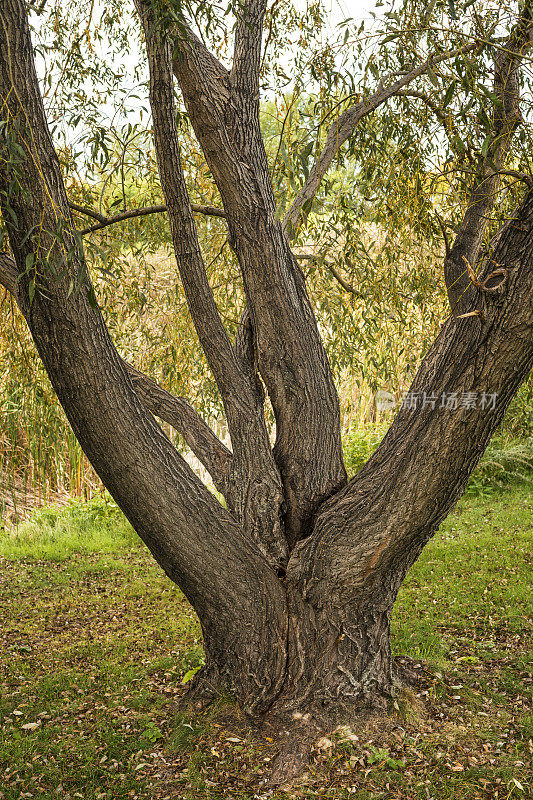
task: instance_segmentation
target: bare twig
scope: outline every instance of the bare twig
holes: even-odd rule
[[[365,301],[365,295],[358,290],[351,284],[346,281],[330,261],[329,262],[321,257],[310,254],[296,254],[296,258],[299,260],[304,260],[313,261],[319,264],[323,264],[330,272],[345,291]]]
[[[499,170],[499,174],[514,177],[517,181],[521,181],[525,183],[529,188],[533,188],[533,176],[527,173],[521,172],[516,170],[508,169]]]

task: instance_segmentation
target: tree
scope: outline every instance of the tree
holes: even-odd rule
[[[259,82],[266,0],[246,0],[236,19],[233,64],[228,72],[193,31],[178,4],[136,0],[136,9],[145,34],[155,149],[177,263],[193,323],[222,397],[231,443],[231,452],[183,398],[175,398],[119,357],[99,311],[46,120],[33,60],[26,6],[22,0],[5,0],[0,13],[0,202],[11,249],[0,256],[0,280],[17,300],[54,388],[81,445],[101,479],[168,576],[178,584],[200,617],[207,663],[195,680],[195,692],[233,691],[250,715],[277,714],[297,725],[350,719],[363,708],[385,708],[402,678],[390,654],[389,623],[394,601],[405,574],[458,498],[512,398],[532,367],[533,192],[530,178],[513,168],[511,141],[521,121],[519,98],[522,66],[532,39],[532,3],[526,0],[505,36],[478,29],[454,50],[439,49],[418,63],[381,79],[376,91],[347,104],[332,121],[322,150],[280,222],[259,121]],[[342,145],[356,136],[360,122],[392,98],[432,105],[450,137],[446,114],[423,90],[406,88],[466,52],[483,63],[492,54],[494,83],[486,98],[489,129],[477,157],[468,163],[469,197],[453,243],[447,241],[444,274],[452,312],[420,366],[407,397],[379,448],[355,478],[348,482],[342,458],[338,396],[301,271],[290,242],[305,221],[322,180]],[[247,306],[235,342],[230,341],[209,286],[180,156],[173,81],[175,77],[221,199],[230,243],[240,266]],[[207,469],[226,503],[222,505],[198,479],[158,425],[153,414],[174,425]],[[483,247],[505,172],[529,187],[517,207]],[[264,418],[267,394],[276,418],[276,441],[272,448]]]

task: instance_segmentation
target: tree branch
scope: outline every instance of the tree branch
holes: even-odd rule
[[[189,308],[199,339],[222,396],[233,450],[231,476],[235,493],[235,514],[272,564],[279,566],[286,564],[287,550],[281,524],[283,493],[280,475],[274,460],[264,418],[261,398],[257,394],[253,376],[243,370],[221,320],[209,284],[200,248],[180,159],[177,125],[175,120],[172,73],[172,51],[152,8],[142,0],[135,1],[144,28],[150,73],[150,100],[152,111],[154,140],[162,188],[165,196],[175,253]],[[184,60],[195,54],[197,48],[213,69],[213,60],[202,45],[182,42]],[[179,61],[188,79],[192,77],[177,55],[175,61]]]
[[[287,571],[288,583],[295,581],[306,599],[332,614],[361,612],[367,601],[379,609],[385,586],[396,592],[410,566],[464,491],[466,483],[516,391],[533,366],[533,296],[531,289],[533,274],[533,193],[531,189],[521,206],[500,232],[493,255],[507,277],[496,293],[484,296],[481,316],[457,322],[452,316],[446,321],[430,351],[426,355],[387,434],[370,459],[345,488],[327,501],[318,513],[313,533],[294,550]],[[491,267],[487,264],[483,279]]]
[[[410,90],[401,90],[397,92],[395,96],[422,100],[439,119],[444,123],[446,119],[446,114],[427,94],[421,91],[408,89]]]
[[[192,33],[175,33],[177,44],[173,66],[195,132],[220,193],[227,217],[230,244],[238,259],[250,315],[254,351],[259,372],[270,397],[276,418],[275,462],[283,480],[285,508],[284,520],[286,535],[291,543],[305,534],[316,505],[345,481],[346,475],[342,459],[339,400],[301,272],[275,214],[275,197],[259,121],[259,100],[248,91],[238,92],[234,83],[235,74],[229,75]],[[236,464],[236,449],[233,445],[234,460]]]
[[[173,70],[181,90],[193,127],[221,196],[229,222],[233,211],[235,218],[249,215],[251,202],[274,217],[275,211],[275,200],[269,171],[268,160],[261,134],[259,115],[259,96],[258,85],[253,89],[255,70],[247,70],[245,53],[240,54],[240,48],[250,41],[257,46],[260,10],[254,10],[256,29],[252,31],[243,18],[238,24],[240,28],[237,62],[231,72],[227,71],[184,22],[174,32],[176,46],[173,58]],[[253,8],[261,5],[262,0],[251,0]]]
[[[533,176],[530,174],[510,169],[504,169],[499,171],[501,176],[503,175],[515,178],[518,181],[524,182],[529,188],[533,188]]]
[[[238,91],[249,93],[254,100],[258,103],[259,81],[259,74],[261,62],[261,51],[263,27],[267,4],[267,0],[247,0],[241,7],[241,16],[236,25],[233,65],[230,75],[233,84]]]
[[[246,396],[246,390],[236,362],[232,346],[217,309],[206,272],[182,167],[175,113],[171,65],[171,52],[169,43],[164,41],[159,31],[159,22],[147,3],[137,0],[137,8],[143,24],[150,72],[150,99],[153,121],[153,135],[161,183],[165,199],[178,266],[192,319],[210,367],[223,397],[228,402],[234,388],[241,389],[241,394]],[[227,409],[231,436],[233,414]]]
[[[453,137],[453,130],[449,120],[446,114],[426,93],[416,90],[407,89],[399,91],[395,96],[421,100],[434,114],[441,123],[446,135],[448,138],[452,147],[454,146]]]
[[[296,254],[296,258],[299,260],[306,260],[315,262],[326,267],[345,291],[354,295],[363,300],[366,299],[364,295],[351,284],[347,282],[337,270],[330,262],[323,259],[322,257],[311,254]]]
[[[172,395],[155,381],[138,370],[123,359],[123,364],[132,381],[135,390],[143,405],[155,415],[175,428],[181,435],[190,449],[208,471],[217,490],[223,494],[231,509],[234,504],[229,480],[232,457],[232,453],[218,438],[193,407],[185,398]]]
[[[470,277],[479,256],[483,240],[495,203],[501,175],[514,133],[523,120],[519,106],[519,69],[526,51],[531,47],[533,34],[532,10],[533,6],[532,0],[527,0],[521,15],[510,34],[506,45],[497,52],[494,61],[494,93],[500,101],[494,106],[492,131],[485,155],[481,159],[471,190],[467,208],[459,230],[444,264],[444,273],[450,306],[453,314],[458,316],[467,309],[473,297],[473,287]]]
[[[80,213],[93,218],[98,221],[98,224],[85,228],[80,231],[80,235],[86,235],[127,219],[158,213],[162,213],[167,211],[167,206],[163,204],[136,209],[119,213],[110,217],[106,217],[91,209],[86,208],[69,201],[70,208]],[[191,208],[194,213],[199,213],[204,215],[225,218],[226,216],[223,210],[213,206],[191,203]]]
[[[69,207],[73,210],[79,213],[94,219],[105,224],[109,218],[95,210],[80,205],[70,200],[69,201]]]
[[[329,128],[326,138],[326,143],[310,171],[308,178],[294,200],[283,221],[283,225],[289,236],[293,238],[301,222],[305,217],[304,206],[310,202],[315,195],[325,174],[328,170],[341,146],[350,138],[359,122],[406,86],[425,73],[434,65],[471,51],[477,48],[477,44],[476,43],[428,58],[424,63],[409,72],[385,88],[380,88],[373,94],[345,110],[334,122]]]

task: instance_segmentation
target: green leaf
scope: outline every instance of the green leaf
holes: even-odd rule
[[[429,65],[428,64],[427,72],[428,76],[433,84],[438,88],[440,86],[437,75],[435,73]]]
[[[492,139],[492,135],[490,134],[489,134],[484,141],[481,150],[481,154],[484,158],[485,157],[487,156],[490,145]]]
[[[97,302],[94,290],[95,289],[91,286],[88,292],[88,297],[89,303],[91,307],[93,310],[97,310]]]
[[[452,81],[445,94],[442,107],[446,108],[452,99],[456,83],[455,81]]]
[[[186,672],[182,679],[182,684],[184,684],[190,681],[194,676],[201,668],[200,666],[191,669]]]
[[[497,106],[502,107],[502,102],[497,95],[482,84],[479,84],[479,88],[483,93],[488,98]]]

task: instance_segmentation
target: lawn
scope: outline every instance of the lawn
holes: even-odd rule
[[[416,694],[398,696],[392,719],[372,719],[359,726],[348,740],[342,731],[322,741],[300,786],[272,793],[262,784],[276,747],[267,736],[251,731],[230,698],[223,698],[215,709],[187,717],[175,710],[186,681],[202,663],[201,635],[194,614],[178,589],[167,579],[111,503],[102,500],[60,511],[51,509],[40,512],[33,523],[2,532],[0,548],[1,689],[0,798],[126,799],[289,798],[487,799],[528,797],[532,791],[533,719],[531,699],[531,544],[533,533],[533,499],[526,489],[513,488],[489,497],[464,499],[423,553],[401,590],[393,621],[394,650],[416,660],[421,683]]]

